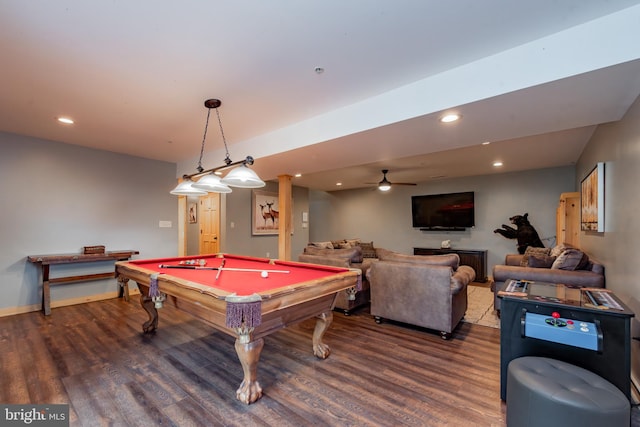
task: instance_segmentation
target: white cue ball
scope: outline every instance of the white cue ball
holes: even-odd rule
[[[263,278],[267,278],[268,276],[268,272],[266,271],[262,271],[261,273],[261,277]]]

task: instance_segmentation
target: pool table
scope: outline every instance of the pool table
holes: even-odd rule
[[[116,262],[116,275],[120,278],[136,281],[141,293],[140,302],[150,318],[143,326],[144,333],[152,333],[158,326],[158,309],[167,303],[209,323],[215,328],[236,338],[235,348],[244,372],[244,378],[236,393],[238,399],[247,404],[253,403],[263,395],[257,377],[257,366],[264,343],[263,337],[290,325],[312,317],[317,318],[312,340],[314,354],[322,360],[330,355],[330,348],[322,342],[322,337],[332,321],[332,311],[338,291],[359,285],[361,279],[359,270],[227,254],[217,254],[195,257],[178,257]]]

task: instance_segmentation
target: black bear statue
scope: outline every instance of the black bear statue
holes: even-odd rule
[[[528,219],[528,212],[523,215],[516,215],[509,218],[510,222],[516,226],[516,228],[503,224],[501,229],[495,229],[494,232],[500,234],[506,238],[511,239],[517,239],[517,249],[520,254],[524,254],[527,247],[544,247],[544,246],[536,230],[530,223]]]

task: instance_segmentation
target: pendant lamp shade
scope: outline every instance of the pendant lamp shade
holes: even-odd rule
[[[192,184],[192,187],[196,189],[201,190],[208,192],[225,193],[229,193],[233,190],[221,181],[221,178],[214,174],[209,174],[204,176],[197,181]]]
[[[200,196],[208,194],[206,191],[199,189],[193,187],[194,182],[190,179],[186,178],[175,187],[169,194],[183,196]]]
[[[253,170],[247,167],[245,163],[231,170],[220,182],[232,187],[247,188],[260,188],[266,185]]]

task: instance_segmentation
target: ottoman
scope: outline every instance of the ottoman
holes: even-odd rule
[[[511,361],[508,366],[506,403],[507,407],[507,427],[525,426],[530,427],[537,426],[550,427],[557,426],[604,427],[623,426],[628,427],[630,423],[630,402],[619,389],[599,376],[585,369],[558,360],[541,357],[521,357]]]

